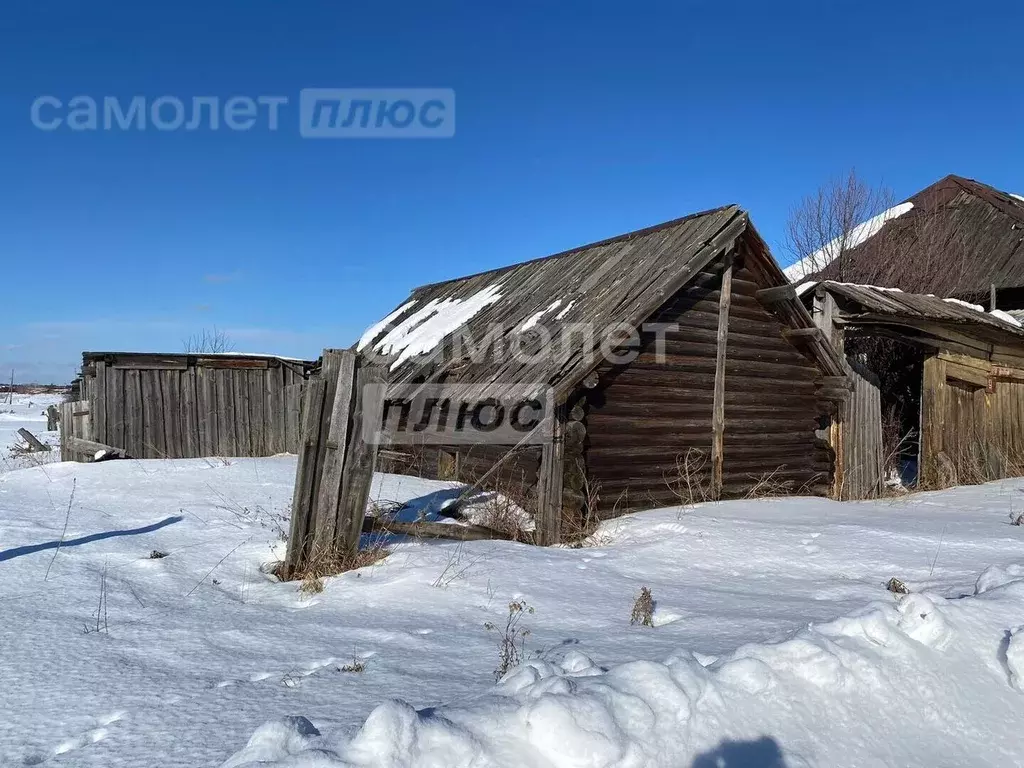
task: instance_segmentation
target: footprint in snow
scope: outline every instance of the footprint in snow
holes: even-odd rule
[[[70,738],[60,743],[54,750],[54,755],[63,755],[77,750],[105,739],[109,735],[110,731],[108,727],[123,719],[127,712],[118,711],[98,718],[99,727],[90,729],[75,737]],[[41,763],[43,761],[31,762],[27,761],[34,760],[36,755],[24,762],[28,765]]]

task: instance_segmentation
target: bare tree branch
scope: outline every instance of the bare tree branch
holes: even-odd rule
[[[813,194],[805,198],[792,210],[787,227],[786,247],[798,260],[790,270],[793,279],[802,279],[829,267],[829,277],[842,281],[849,279],[850,265],[849,252],[858,245],[865,231],[861,226],[894,207],[894,196],[891,190],[884,186],[873,187],[863,181],[852,168],[844,177],[832,179]]]
[[[196,354],[207,353],[212,354],[233,352],[235,348],[233,343],[226,333],[215,326],[211,329],[205,329],[183,340],[184,353],[189,354]]]

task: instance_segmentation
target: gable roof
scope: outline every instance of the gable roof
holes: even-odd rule
[[[654,311],[710,264],[733,250],[741,240],[758,255],[768,274],[767,285],[783,285],[787,282],[743,210],[732,204],[549,256],[415,289],[408,300],[385,318],[367,329],[356,348],[387,368],[391,383],[406,383],[426,380],[499,385],[547,383],[563,395],[585,377],[599,361],[598,350],[608,329],[623,323],[637,329]],[[484,338],[507,345],[532,340],[537,349],[556,349],[556,354],[540,354],[533,360],[512,354],[477,356],[458,353],[460,339],[466,338],[479,345]],[[800,302],[794,299],[783,311],[797,317],[796,325],[812,326],[810,315]],[[583,322],[594,331],[592,339],[573,334],[572,326]]]
[[[872,234],[849,251],[841,275],[839,265],[835,261],[808,278],[875,284],[926,294],[945,296],[986,296],[992,283],[998,288],[1023,287],[1024,280],[1024,198],[1001,191],[977,181],[954,175],[949,175],[907,199],[899,208],[900,213],[885,220]]]

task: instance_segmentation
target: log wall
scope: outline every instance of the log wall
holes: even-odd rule
[[[592,483],[600,487],[600,515],[611,516],[633,510],[711,497],[714,389],[722,264],[715,271],[704,272],[668,302],[652,321],[679,325],[679,329],[665,333],[665,355],[659,362],[654,336],[643,340],[639,357],[629,365],[603,368],[600,385],[588,396],[586,466]],[[754,298],[759,286],[752,274],[737,263],[733,273],[725,366],[724,425],[722,497],[740,497],[765,480],[764,490],[826,493],[831,474],[831,452],[815,435],[820,404],[818,369],[783,336],[783,326]]]

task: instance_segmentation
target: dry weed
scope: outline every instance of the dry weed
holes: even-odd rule
[[[633,606],[630,620],[630,624],[634,625],[638,624],[642,626],[653,627],[653,614],[655,606],[651,591],[648,587],[644,586],[636,598]]]
[[[519,626],[524,614],[533,614],[535,609],[522,600],[509,602],[505,627],[501,627],[491,622],[484,623],[485,628],[489,631],[498,631],[500,635],[498,647],[499,657],[499,663],[494,672],[495,680],[499,681],[509,670],[515,668],[526,659],[525,642],[530,633],[528,628]]]

